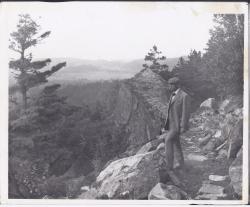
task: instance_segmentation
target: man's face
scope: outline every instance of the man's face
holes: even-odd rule
[[[173,92],[178,89],[178,88],[177,84],[171,83],[169,83],[169,87],[170,85],[169,89],[172,93]]]

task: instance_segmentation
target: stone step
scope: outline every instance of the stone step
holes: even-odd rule
[[[222,181],[224,181],[228,179],[228,176],[214,175],[209,175],[209,180],[217,182]]]
[[[197,154],[188,154],[187,157],[188,160],[202,162],[208,159],[206,156]]]
[[[194,198],[197,200],[216,200],[224,198],[225,198],[229,195],[225,194],[216,195],[214,194],[201,194],[203,195],[199,195]]]
[[[198,192],[198,194],[213,194],[219,196],[219,195],[223,195],[224,193],[224,187],[217,185],[207,183],[203,183],[202,186]]]

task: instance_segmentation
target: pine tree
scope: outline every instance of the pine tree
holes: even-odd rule
[[[209,81],[206,79],[208,78],[203,75],[202,66],[203,68],[203,61],[202,56],[200,51],[192,50],[191,50],[189,55],[188,56],[187,60],[184,60],[184,58],[180,57],[178,62],[174,68],[173,69],[172,74],[173,76],[177,76],[180,78],[183,90],[187,92],[196,99],[199,100],[203,100],[209,97],[213,97],[215,96],[214,89],[213,90],[214,85]]]
[[[166,57],[162,55],[161,56],[162,52],[158,50],[157,46],[154,45],[152,49],[150,49],[150,50],[147,55],[146,55],[144,59],[146,63],[144,64],[143,65],[144,69],[150,68],[153,72],[155,72],[159,74],[160,72],[164,72],[168,70],[168,65],[164,62],[166,62]]]
[[[200,72],[199,70],[201,66],[202,62],[201,52],[200,51],[198,52],[195,50],[191,50],[187,60],[184,60],[184,58],[180,57],[176,66],[175,65],[172,72],[174,76],[178,76],[181,80],[181,82],[185,85],[192,85],[192,83],[196,82],[196,81],[200,76]]]
[[[243,77],[244,43],[244,14],[218,14],[214,16],[214,21],[216,25],[214,28],[209,31],[211,36],[207,44],[207,50],[204,55],[203,62],[205,67],[203,72],[205,77],[209,78],[216,86],[217,92],[221,96],[225,96],[231,94],[243,94]]]
[[[31,48],[36,46],[43,40],[49,36],[51,32],[47,31],[39,35],[38,34],[40,27],[28,14],[19,15],[20,19],[17,25],[17,30],[10,34],[11,37],[9,47],[12,50],[20,54],[20,59],[15,59],[10,60],[9,64],[9,68],[12,69],[12,73],[14,73],[16,79],[19,87],[19,89],[22,95],[23,109],[27,109],[27,93],[30,88],[37,86],[48,81],[47,78],[59,70],[63,67],[66,66],[66,62],[59,63],[48,70],[42,71],[41,70],[50,63],[51,63],[51,59],[39,60],[33,61],[32,52],[26,55],[26,51]]]

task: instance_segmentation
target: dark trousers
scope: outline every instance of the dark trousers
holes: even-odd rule
[[[176,153],[176,157],[178,162],[180,166],[184,165],[184,159],[182,150],[180,140],[180,132],[174,129],[171,129],[164,132],[165,134],[165,144],[166,162],[166,166],[168,170],[172,170],[173,169],[174,161],[174,153]]]

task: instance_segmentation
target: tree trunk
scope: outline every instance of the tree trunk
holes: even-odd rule
[[[22,99],[23,109],[26,110],[27,108],[27,91],[26,87],[22,87],[21,94],[22,92]]]

